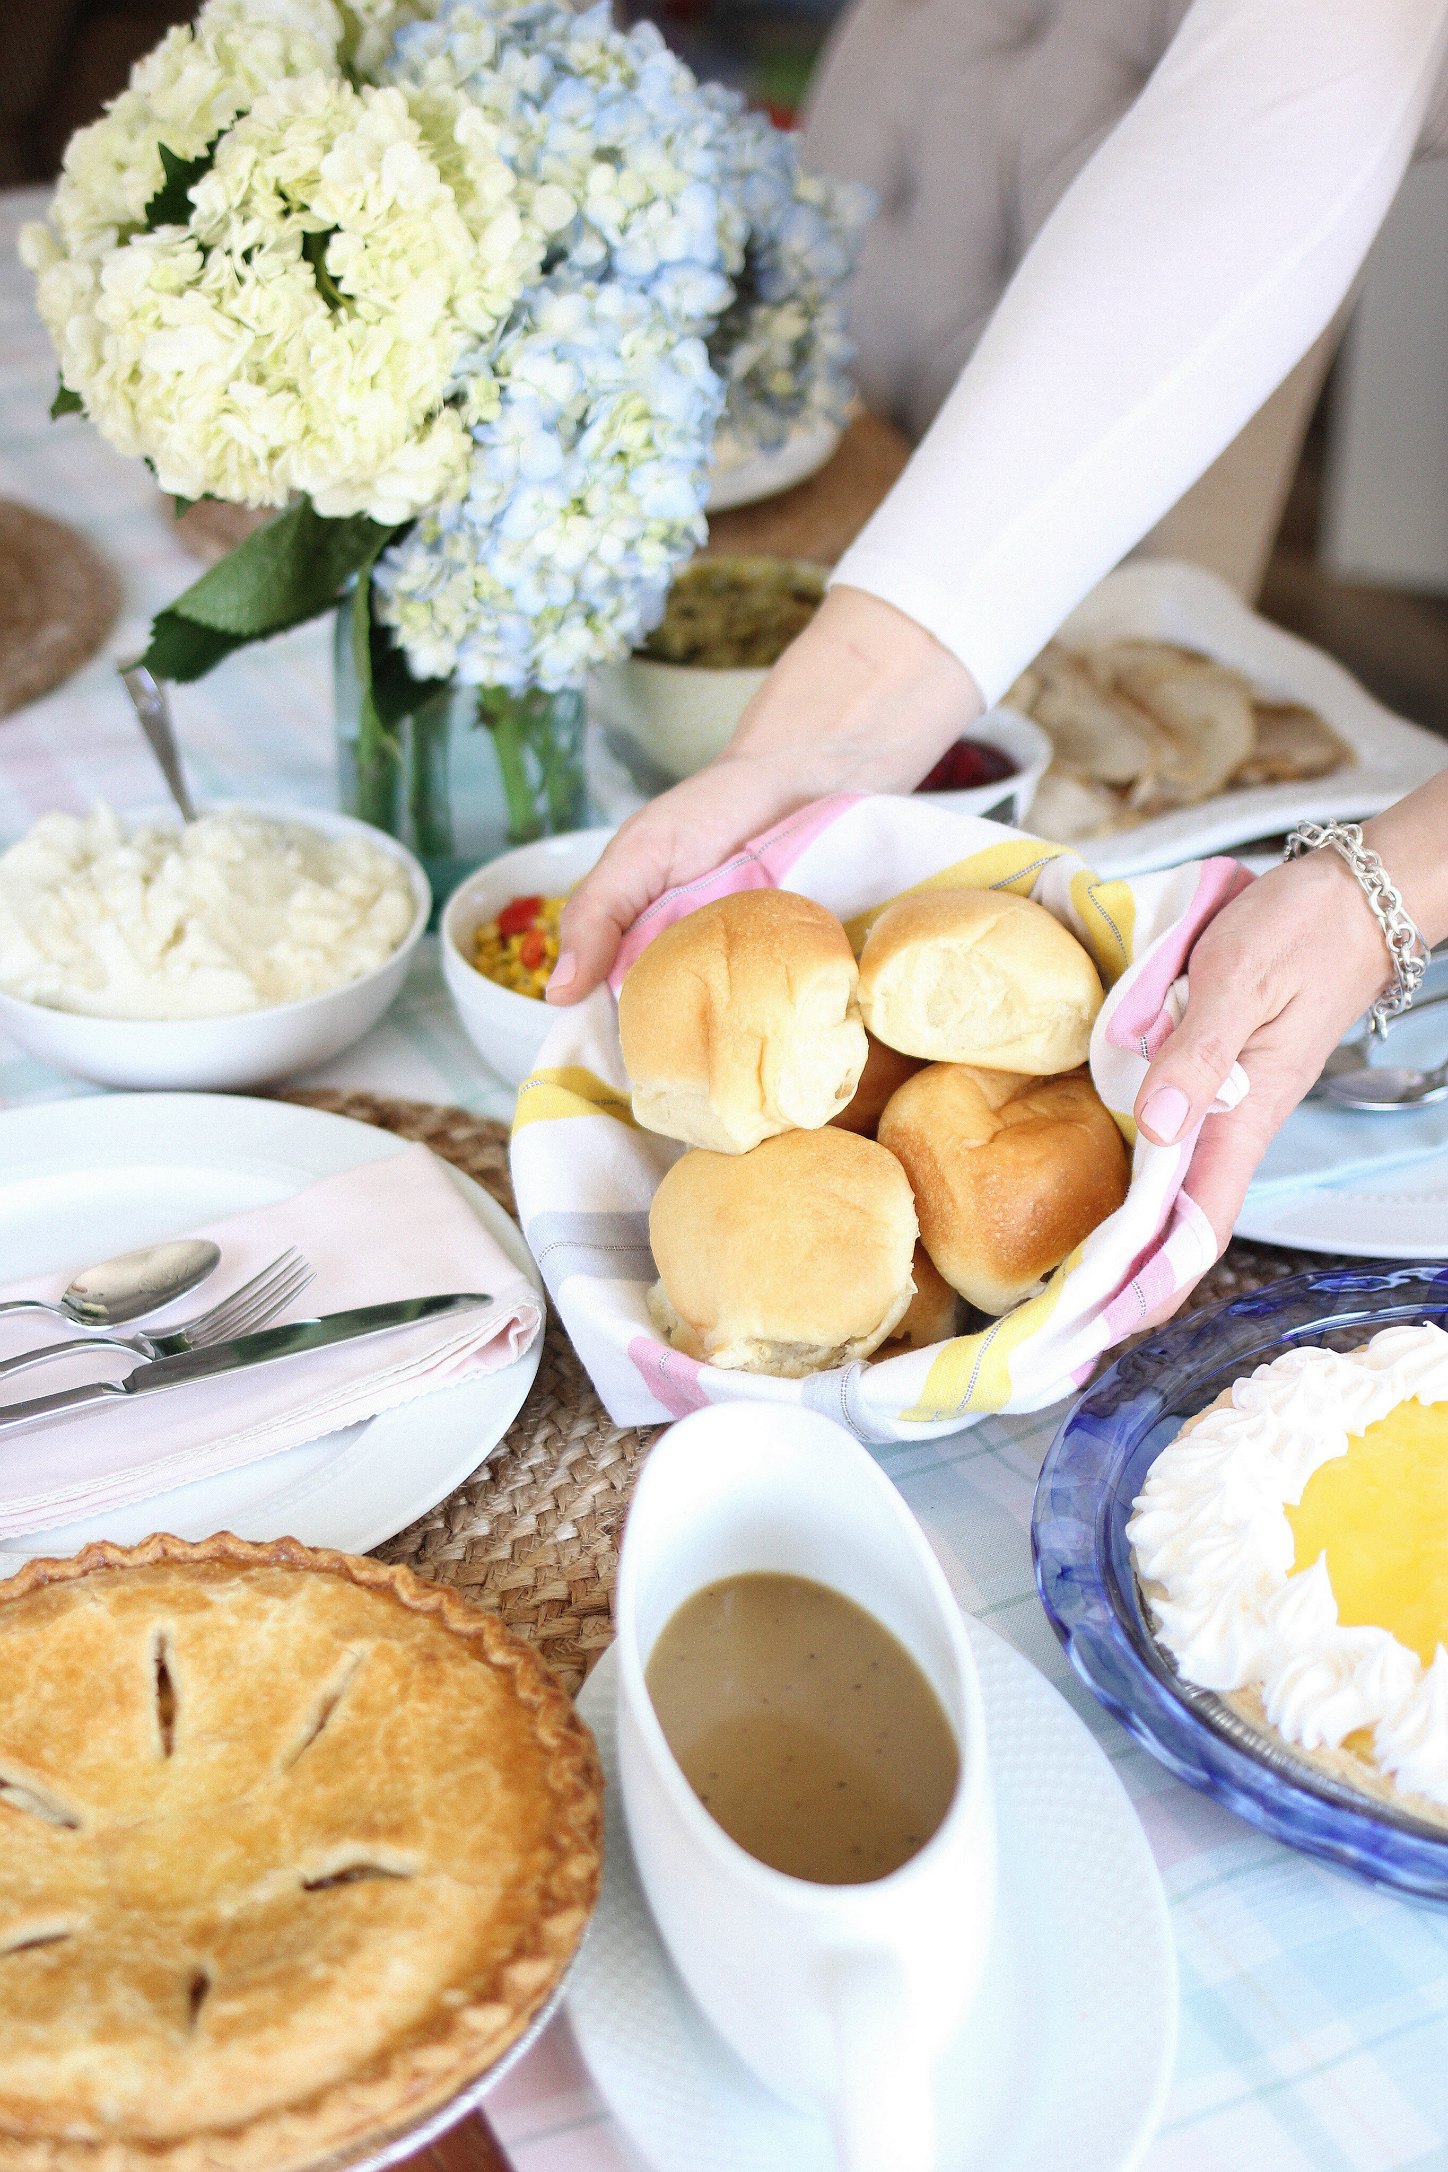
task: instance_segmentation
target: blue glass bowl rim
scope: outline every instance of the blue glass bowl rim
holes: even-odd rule
[[[1176,1777],[1210,1795],[1271,1836],[1359,1876],[1421,1899],[1448,1904],[1448,1830],[1429,1826],[1301,1767],[1286,1773],[1194,1710],[1145,1622],[1123,1532],[1131,1503],[1152,1461],[1191,1413],[1204,1407],[1234,1378],[1292,1346],[1335,1331],[1429,1318],[1448,1329],[1448,1261],[1405,1266],[1364,1264],[1306,1271],[1174,1320],[1118,1359],[1078,1399],[1058,1430],[1039,1473],[1032,1512],[1032,1548],[1038,1592],[1075,1673],[1108,1711]]]

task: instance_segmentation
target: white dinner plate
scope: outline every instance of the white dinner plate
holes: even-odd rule
[[[1410,1261],[1448,1259],[1448,1151],[1395,1166],[1370,1179],[1361,1176],[1338,1185],[1303,1188],[1254,1200],[1250,1190],[1234,1229],[1236,1237],[1296,1249],[1338,1254],[1346,1257]],[[1369,1118],[1364,1121],[1399,1122],[1409,1119]]]
[[[982,1683],[1000,1837],[998,1921],[984,1984],[971,2016],[941,2065],[941,2172],[1125,2172],[1138,2163],[1159,2121],[1172,2070],[1177,2018],[1176,1963],[1165,1898],[1153,1857],[1121,1785],[1086,1727],[1048,1682],[1000,1637],[966,1617]],[[614,1724],[617,1664],[612,1650],[598,1663],[578,1702],[598,1741],[607,1783],[606,1870],[599,1908],[569,1981],[567,2003],[575,2035],[604,2099],[649,2165],[665,2172],[836,2172],[825,2125],[787,2109],[752,2078],[695,2009],[658,1940],[634,1870],[619,1801]]]
[[[1352,1172],[1334,1181],[1249,1189],[1234,1230],[1238,1237],[1300,1249],[1373,1259],[1428,1260],[1448,1258],[1448,1104],[1397,1114],[1334,1110],[1317,1101],[1304,1104],[1289,1117],[1262,1166],[1269,1172],[1289,1158],[1300,1167],[1303,1154]],[[1406,1013],[1374,1053],[1372,1062],[1428,1067],[1448,1061],[1448,1003]],[[1448,995],[1448,957],[1430,964],[1423,995]],[[1382,1156],[1377,1167],[1362,1167],[1365,1152]]]
[[[743,451],[711,470],[707,507],[708,512],[716,513],[766,500],[798,485],[821,469],[834,454],[844,433],[837,423],[826,421],[799,426],[776,449]]]
[[[186,1232],[215,1219],[271,1204],[335,1173],[404,1152],[407,1142],[372,1126],[301,1106],[232,1096],[145,1094],[68,1100],[0,1113],[0,1282],[91,1264],[132,1247]],[[532,1384],[541,1356],[541,1335],[523,1357],[501,1371],[440,1391],[302,1446],[79,1522],[0,1542],[0,1575],[39,1555],[65,1555],[100,1537],[130,1544],[159,1529],[195,1539],[224,1528],[256,1541],[287,1535],[315,1545],[362,1553],[397,1532],[468,1478],[500,1443]],[[518,1227],[476,1184],[444,1163],[448,1175],[510,1260],[543,1292]]]

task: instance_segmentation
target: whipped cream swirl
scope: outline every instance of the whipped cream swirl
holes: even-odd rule
[[[1346,1453],[1350,1440],[1405,1401],[1448,1402],[1448,1332],[1425,1324],[1390,1327],[1347,1355],[1316,1347],[1294,1349],[1233,1384],[1229,1402],[1208,1411],[1161,1453],[1150,1472],[1127,1530],[1140,1576],[1153,1587],[1158,1633],[1187,1681],[1221,1693],[1258,1685],[1269,1720],[1284,1738],[1308,1750],[1336,1749],[1354,1730],[1372,1729],[1375,1761],[1402,1788],[1448,1805],[1448,1652],[1440,1645],[1429,1668],[1385,1628],[1342,1625],[1324,1556],[1294,1574],[1294,1538],[1287,1514],[1320,1466]]]

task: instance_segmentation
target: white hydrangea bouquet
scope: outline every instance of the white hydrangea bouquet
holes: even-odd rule
[[[577,14],[560,0],[207,0],[193,26],[170,30],[101,119],[72,138],[48,220],[21,240],[61,368],[55,413],[82,411],[116,448],[146,458],[165,492],[280,510],[156,618],[145,663],[161,678],[196,679],[238,645],[299,623],[352,594],[350,632],[366,755],[380,776],[397,760],[397,727],[455,684],[484,690],[479,713],[517,748],[550,691],[578,689],[591,666],[625,655],[660,618],[674,569],[702,542],[709,467],[718,434],[768,446],[802,424],[842,416],[850,393],[842,294],[869,205],[865,192],[806,174],[793,141],[722,88],[700,85],[649,24],[618,32],[602,4]]]

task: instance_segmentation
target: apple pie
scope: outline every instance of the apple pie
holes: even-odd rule
[[[132,1549],[94,1545],[72,1560],[34,1562],[0,1590],[0,2166],[7,2172],[278,2172],[356,2154],[410,2128],[485,2072],[521,2034],[561,1980],[593,1907],[600,1873],[601,1783],[593,1742],[541,1662],[492,1616],[398,1568],[283,1541],[257,1546],[224,1535],[195,1545],[160,1536]]]

